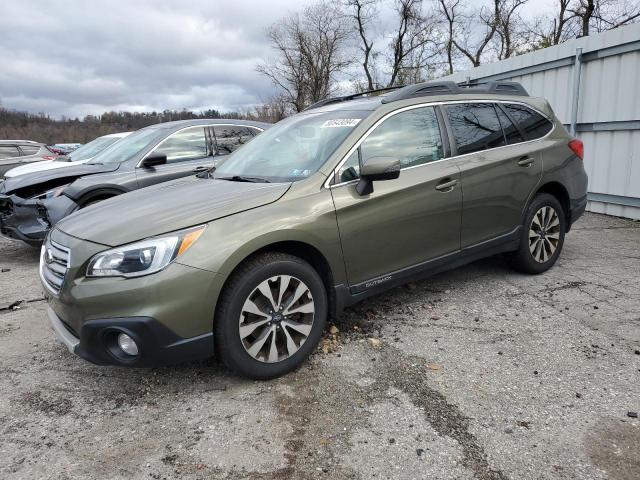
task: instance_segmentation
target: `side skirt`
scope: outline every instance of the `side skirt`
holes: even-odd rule
[[[336,315],[340,314],[342,309],[369,297],[383,292],[400,285],[413,281],[420,280],[441,272],[453,269],[480,259],[507,252],[513,251],[518,249],[520,242],[522,226],[518,226],[512,231],[497,237],[433,259],[380,276],[351,286],[343,285],[334,286],[336,309]]]

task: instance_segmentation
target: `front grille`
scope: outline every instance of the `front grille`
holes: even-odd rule
[[[64,283],[65,278],[69,265],[70,254],[68,249],[47,239],[44,244],[41,251],[40,266],[40,273],[41,279],[44,285],[48,290],[57,295],[60,291]]]

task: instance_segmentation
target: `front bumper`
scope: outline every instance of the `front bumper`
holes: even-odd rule
[[[175,363],[211,357],[213,353],[213,331],[214,309],[224,278],[215,273],[174,262],[161,271],[150,275],[130,278],[115,277],[93,278],[86,277],[87,264],[94,255],[108,248],[104,245],[78,239],[53,228],[43,250],[51,249],[57,264],[47,263],[47,257],[43,255],[41,259],[40,275],[50,311],[48,315],[50,323],[68,349],[88,361],[101,365],[148,366]],[[115,349],[118,332],[126,333],[135,340],[141,354],[132,358]],[[66,265],[66,269],[58,275],[56,284],[49,283],[43,269],[60,272]]]
[[[99,365],[113,365],[135,367],[148,367],[211,358],[214,353],[213,332],[190,338],[182,338],[154,319],[149,317],[118,318],[91,320],[83,324],[79,334],[73,330],[49,307],[47,311],[49,322],[60,342],[64,344],[69,351],[92,363]],[[135,356],[128,355],[121,351],[117,345],[117,337],[118,333],[125,333],[134,339],[139,349],[139,354]]]
[[[31,246],[39,246],[43,241],[48,231],[56,222],[76,209],[77,205],[69,197],[62,196],[47,200],[24,199],[15,195],[0,195],[0,233],[6,237],[23,241]]]

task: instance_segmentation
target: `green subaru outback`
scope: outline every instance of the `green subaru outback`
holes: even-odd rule
[[[585,208],[587,185],[581,142],[570,137],[545,100],[529,96],[519,84],[503,82],[475,85],[434,82],[404,87],[375,96],[370,93],[326,100],[277,124],[230,157],[214,171],[136,191],[85,208],[56,224],[41,249],[40,276],[48,298],[50,324],[70,351],[98,365],[147,366],[218,356],[237,374],[258,379],[276,378],[298,366],[316,347],[327,321],[349,305],[394,286],[491,255],[507,253],[516,269],[533,274],[544,272],[557,261],[566,234]]]

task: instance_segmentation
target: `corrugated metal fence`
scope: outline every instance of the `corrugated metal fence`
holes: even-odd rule
[[[493,80],[511,80],[521,82],[531,95],[544,97],[549,101],[560,120],[585,143],[585,167],[589,176],[589,211],[640,219],[640,24],[634,24],[607,32],[569,41],[563,44],[457,73],[443,78],[460,82],[464,81],[481,82]]]

